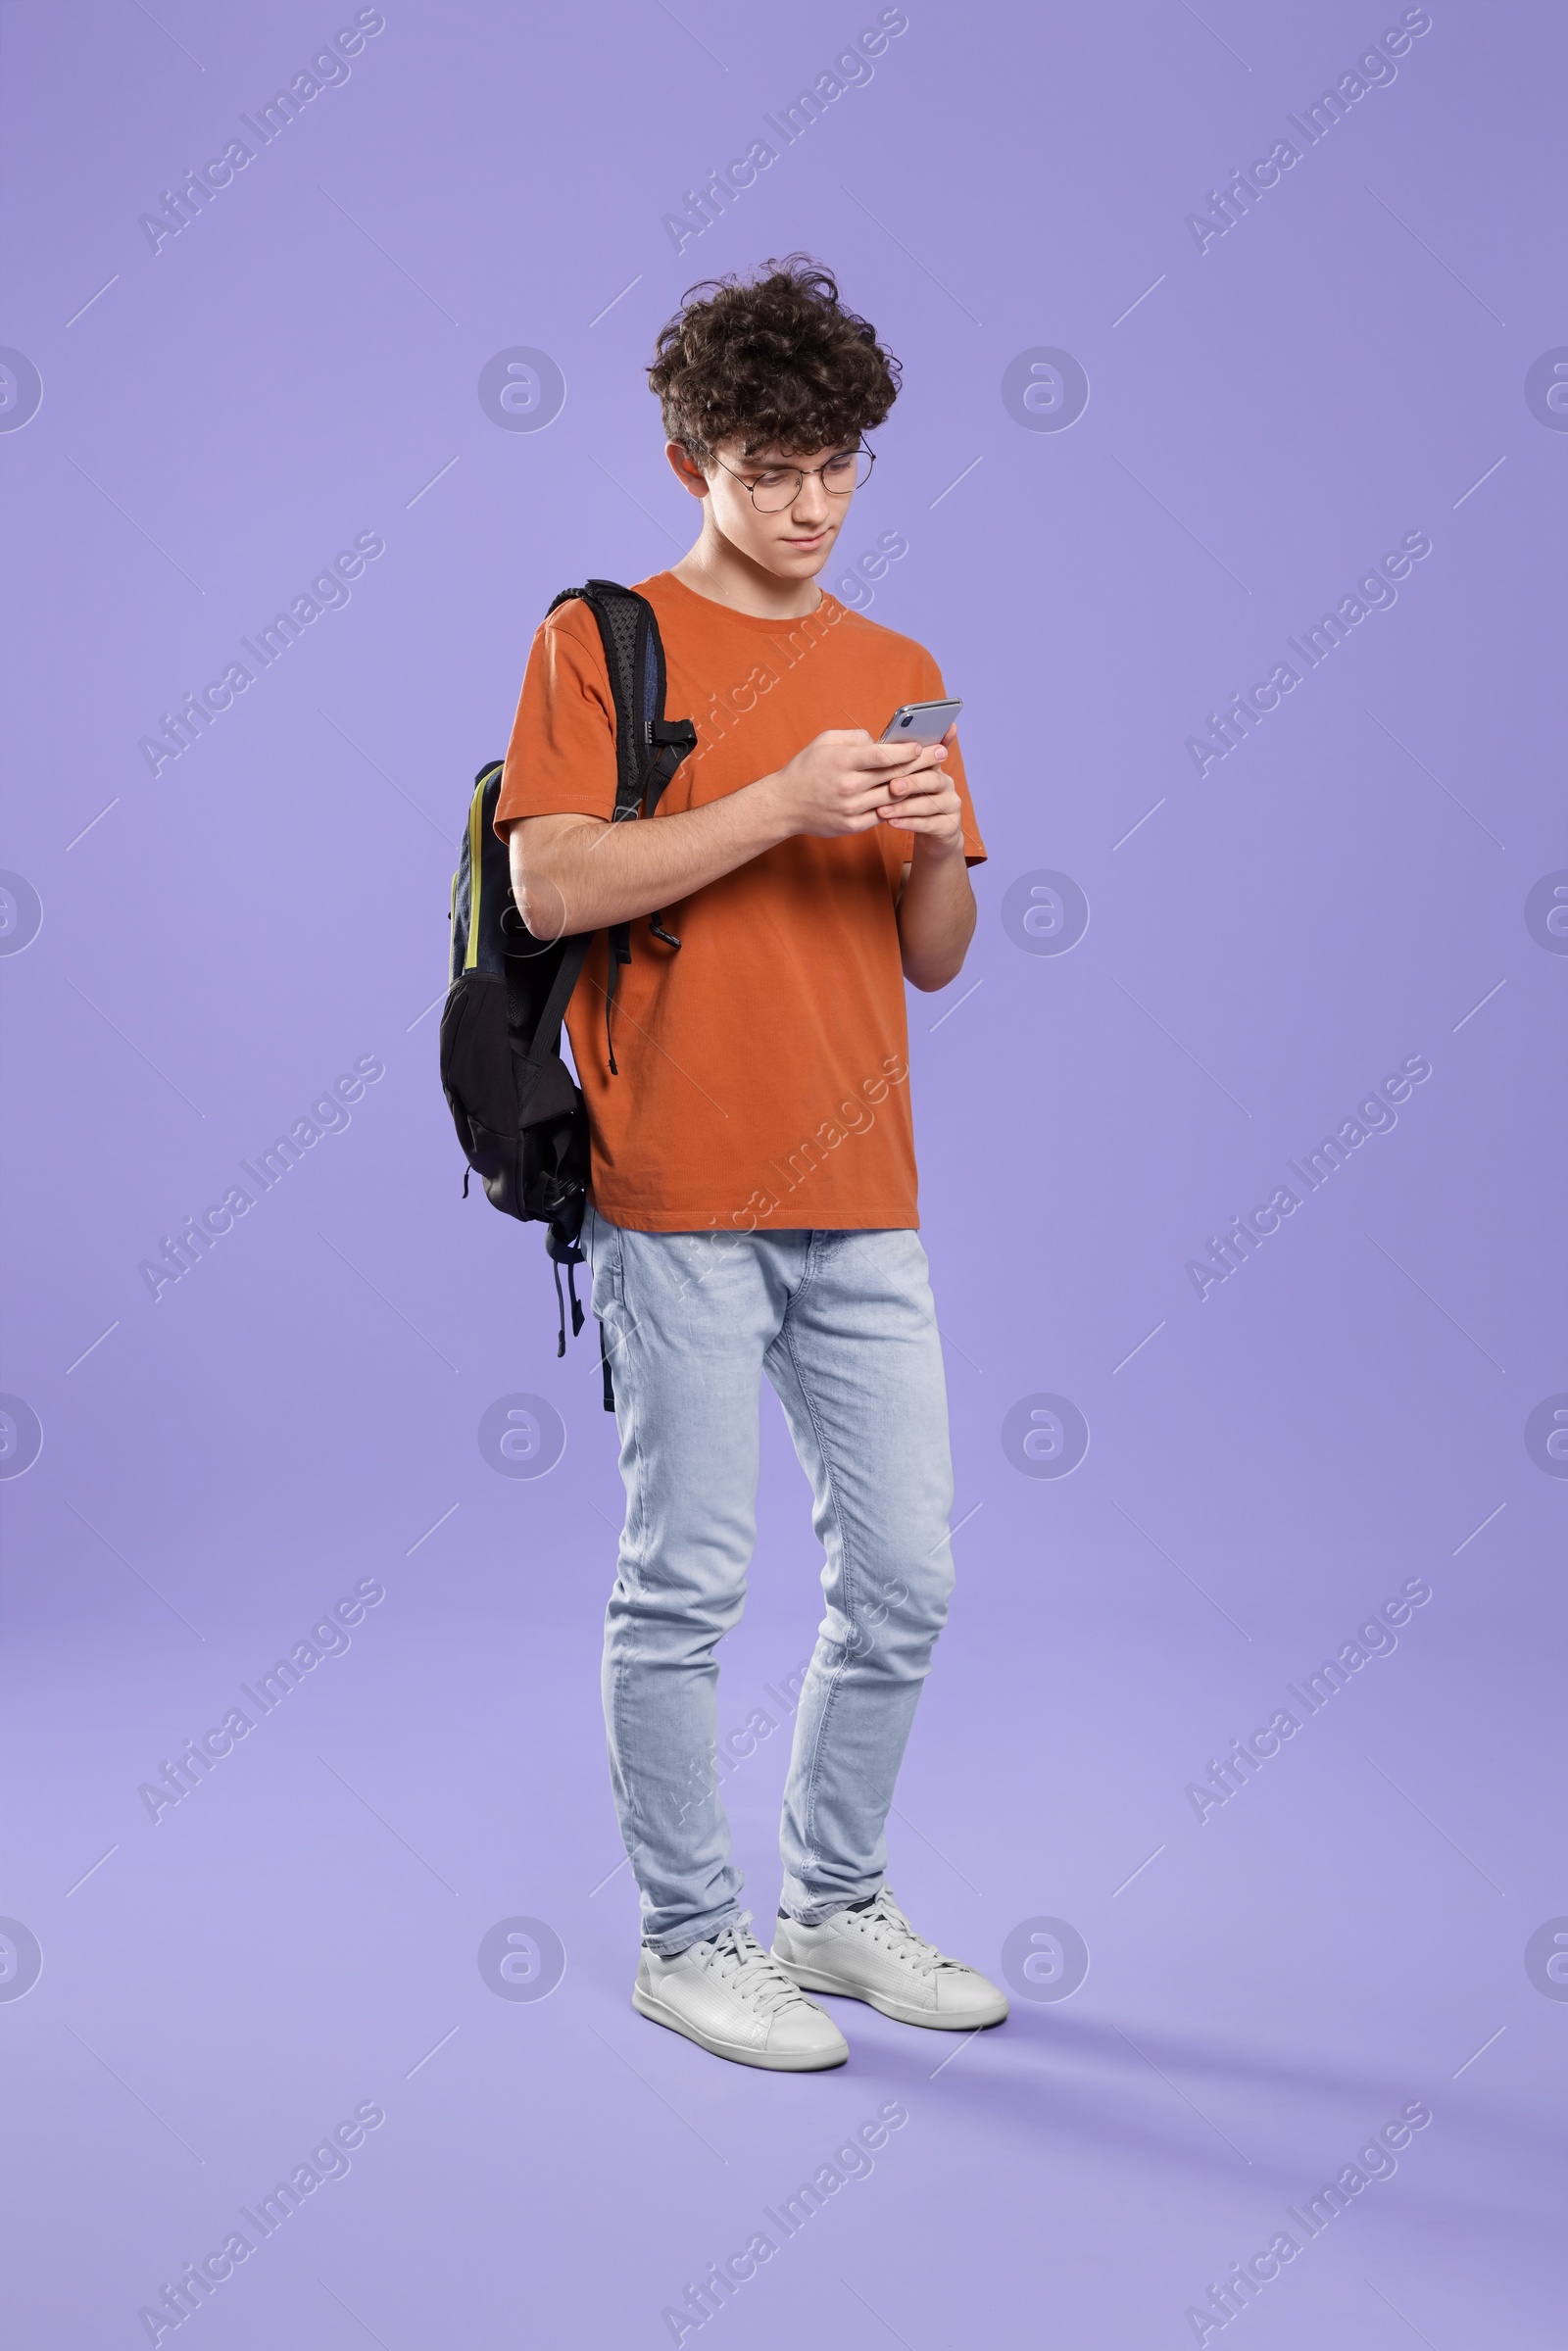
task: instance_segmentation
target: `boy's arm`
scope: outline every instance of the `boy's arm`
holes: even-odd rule
[[[960,798],[956,786],[938,771],[931,774],[910,773],[891,780],[879,818],[914,835],[913,857],[906,866],[898,901],[898,918],[904,973],[912,986],[928,993],[948,986],[961,969],[978,914],[967,869]]]
[[[593,930],[665,908],[796,834],[828,838],[870,830],[887,805],[889,790],[938,768],[944,750],[876,744],[863,729],[826,731],[805,747],[784,768],[706,806],[658,818],[615,823],[581,814],[551,814],[515,819],[508,832],[513,894],[533,936],[544,940]]]

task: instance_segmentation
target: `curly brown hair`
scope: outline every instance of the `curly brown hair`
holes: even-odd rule
[[[746,457],[769,448],[796,455],[844,444],[885,420],[901,384],[900,363],[880,343],[873,325],[843,306],[833,274],[808,255],[794,252],[781,261],[769,260],[748,279],[733,275],[688,288],[681,311],[661,329],[648,378],[660,401],[667,437],[682,444],[699,465],[708,465],[719,445],[738,439]]]

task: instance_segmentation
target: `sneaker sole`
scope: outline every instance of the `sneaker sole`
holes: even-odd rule
[[[850,2052],[846,2043],[841,2053],[778,2052],[730,2044],[701,2032],[637,1984],[632,1990],[632,2006],[644,2017],[678,2033],[716,2057],[765,2070],[793,2072],[830,2070],[846,2063]]]
[[[893,2021],[939,2031],[967,2032],[1003,2023],[1010,2013],[1008,2002],[999,1993],[999,2005],[965,2015],[945,2014],[897,2002],[884,1994],[834,1978],[823,1972],[784,1959],[775,1951],[772,1956],[803,1990],[858,1999]]]

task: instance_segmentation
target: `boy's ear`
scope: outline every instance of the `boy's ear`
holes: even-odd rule
[[[677,478],[694,496],[703,497],[708,495],[709,485],[705,474],[683,444],[672,440],[666,444],[666,457]]]

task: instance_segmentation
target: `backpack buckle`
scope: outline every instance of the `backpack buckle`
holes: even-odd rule
[[[691,719],[667,720],[651,719],[647,723],[647,738],[650,745],[678,750],[683,757],[691,754],[697,747],[697,731]]]

